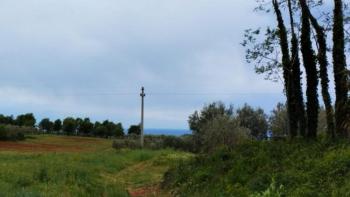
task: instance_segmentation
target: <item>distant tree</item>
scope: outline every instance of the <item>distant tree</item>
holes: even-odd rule
[[[53,129],[54,131],[58,131],[57,132],[62,130],[62,121],[59,119],[58,119],[54,122]]]
[[[102,123],[107,129],[106,137],[113,137],[111,136],[117,137],[124,136],[124,131],[123,127],[121,123],[116,124],[110,121],[107,120]]]
[[[45,118],[41,120],[39,124],[39,128],[43,131],[47,133],[50,133],[53,129],[54,123],[49,120],[48,118]]]
[[[98,121],[97,120],[94,124],[93,130],[93,134],[94,136],[98,136],[98,129],[101,125],[102,124]]]
[[[76,128],[77,127],[75,131],[76,136],[77,135],[80,134],[80,127],[83,121],[84,120],[80,118],[76,118],[75,120],[76,124]]]
[[[115,126],[113,136],[118,137],[124,136],[125,135],[124,133],[124,129],[122,125],[122,123],[117,123]]]
[[[197,152],[201,150],[203,146],[203,138],[205,126],[207,123],[212,121],[217,118],[222,117],[232,117],[233,115],[233,107],[231,106],[227,108],[222,102],[215,102],[205,106],[204,107],[200,112],[196,111],[191,115],[190,116],[188,122],[193,135],[193,150]]]
[[[108,134],[108,129],[105,125],[101,124],[98,125],[98,126],[94,128],[94,132],[95,136],[102,137],[106,137]]]
[[[85,135],[89,135],[92,134],[94,128],[94,124],[92,123],[91,122],[89,118],[85,118],[84,120],[80,121],[78,121],[79,126],[78,130],[79,134]]]
[[[1,114],[0,117],[0,124],[13,125],[15,124],[15,120],[14,120],[13,116],[6,116]]]
[[[287,110],[285,105],[281,103],[278,103],[275,109],[273,109],[272,113],[269,118],[269,123],[270,129],[272,132],[273,136],[287,136],[288,134],[288,117]]]
[[[246,104],[241,108],[237,110],[237,117],[240,123],[240,126],[243,127],[250,129],[251,133],[250,132],[251,136],[257,139],[262,139],[266,137],[266,135],[268,128],[267,116],[261,108],[259,108],[255,109],[250,106]]]
[[[140,135],[141,133],[141,129],[140,125],[131,125],[128,130],[128,135]]]
[[[203,135],[201,136],[203,143],[200,151],[206,152],[210,152],[214,151],[218,148],[226,147],[230,149],[249,138],[249,129],[242,127],[237,119],[227,116],[219,116],[203,125]]]
[[[63,122],[63,130],[67,135],[71,135],[74,134],[77,128],[77,124],[75,119],[70,117],[66,118],[65,118]]]
[[[32,113],[29,113],[25,114],[17,116],[16,120],[16,124],[19,126],[23,126],[34,127],[36,122],[36,120],[33,114]]]
[[[196,111],[190,116],[188,121],[189,125],[190,128],[193,133],[194,134],[201,133],[201,128],[205,123],[210,121],[218,117],[223,116],[232,116],[233,114],[233,108],[231,105],[228,109],[222,102],[215,102],[205,106],[200,112]]]
[[[104,135],[101,137],[107,137],[112,136],[113,131],[114,127],[114,123],[107,120],[105,120],[102,124],[105,128],[106,129]]]

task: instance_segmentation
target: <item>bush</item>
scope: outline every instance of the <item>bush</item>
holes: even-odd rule
[[[249,137],[249,133],[250,133],[249,129],[244,128],[239,126],[240,122],[227,116],[222,116],[214,119],[204,124],[202,129],[203,133],[201,137],[202,143],[201,150],[206,153],[215,151],[218,148],[225,147],[231,149],[236,145],[247,140]]]
[[[139,140],[131,139],[117,139],[113,141],[113,148],[118,149],[127,149],[125,148],[132,149],[136,149],[140,148],[140,144]]]
[[[38,131],[34,128],[30,127],[25,127],[10,125],[0,125],[0,140],[24,140],[26,134],[35,133]]]
[[[190,151],[194,150],[193,149],[193,140],[192,136],[188,135],[179,137],[175,136],[155,135],[148,135],[144,137],[144,147],[148,149],[164,149],[169,148],[177,150]],[[127,148],[132,149],[136,149],[140,148],[140,136],[134,135],[129,135],[129,136],[122,138],[114,140],[113,144],[113,148],[118,149],[123,149]]]

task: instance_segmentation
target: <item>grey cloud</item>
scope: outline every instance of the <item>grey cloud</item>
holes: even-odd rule
[[[251,67],[245,64],[243,49],[239,44],[241,42],[243,30],[247,28],[270,23],[270,18],[252,12],[254,1],[238,0],[224,0],[216,1],[204,0],[192,1],[158,0],[136,1],[106,0],[102,1],[92,0],[29,0],[22,2],[15,0],[3,2],[0,11],[0,90],[3,94],[2,100],[11,99],[10,105],[0,106],[3,113],[19,113],[31,110],[40,116],[61,117],[70,115],[79,116],[90,116],[94,119],[118,119],[128,124],[137,123],[139,119],[139,99],[138,92],[141,85],[146,86],[148,92],[159,93],[175,92],[223,93],[232,92],[241,93],[268,92],[274,95],[268,101],[248,99],[255,105],[261,105],[270,110],[272,103],[281,100],[282,85],[264,81],[261,76],[256,76]],[[247,97],[240,94],[228,97],[220,95],[174,96],[176,97],[151,95],[147,98],[148,116],[146,120],[149,127],[186,127],[187,115],[207,102],[218,100],[223,100],[228,103],[233,102],[241,103]],[[103,93],[134,93],[134,95],[103,95]]]

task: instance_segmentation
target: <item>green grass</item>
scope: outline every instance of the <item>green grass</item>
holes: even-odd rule
[[[253,142],[237,146],[234,150],[230,151],[225,150],[217,151],[215,154],[198,156],[191,160],[178,165],[167,172],[164,185],[180,196],[278,196],[308,196],[313,197],[322,196],[326,197],[333,196],[350,196],[350,144],[348,141],[344,142],[317,142],[295,141],[293,142]]]
[[[86,138],[51,136],[35,136],[35,138],[22,142],[18,143],[18,146],[32,144],[40,145],[41,144],[57,146],[57,150],[43,151],[42,148],[30,150],[23,152],[20,150],[4,150],[0,151],[0,196],[128,196],[127,190],[131,190],[158,184],[162,178],[162,174],[166,171],[173,161],[184,156],[187,157],[186,154],[169,150],[160,150],[156,151],[148,150],[127,150],[117,151],[111,148],[112,141],[100,139]],[[80,151],[70,151],[71,149]]]

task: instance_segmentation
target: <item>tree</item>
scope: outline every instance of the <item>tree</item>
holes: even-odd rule
[[[58,132],[61,131],[62,127],[62,121],[59,119],[58,119],[54,122],[53,129],[53,130]]]
[[[109,137],[113,135],[114,123],[107,120],[105,120],[102,124],[106,129],[106,131],[104,135],[104,137]]]
[[[25,114],[17,116],[16,120],[15,121],[18,126],[22,126],[33,127],[35,126],[36,120],[33,114],[32,113],[29,113]]]
[[[295,28],[295,23],[293,13],[293,8],[292,1],[288,0],[288,8],[290,19],[291,32],[292,36],[291,41],[291,68],[290,75],[291,81],[290,88],[293,89],[291,98],[294,105],[290,106],[295,108],[293,112],[294,112],[295,117],[290,119],[291,123],[290,127],[297,127],[298,125],[294,125],[299,123],[299,134],[302,136],[306,136],[306,125],[305,108],[303,95],[301,83],[301,75],[302,75],[300,67],[299,46],[299,40],[296,33]],[[296,136],[296,132],[291,132]],[[292,115],[294,114],[289,114]]]
[[[334,129],[335,125],[334,120],[334,112],[333,108],[330,94],[328,90],[329,88],[328,67],[327,50],[326,33],[324,27],[321,26],[318,21],[312,14],[307,4],[301,4],[305,7],[304,8],[307,13],[312,25],[316,32],[316,36],[318,47],[318,53],[317,57],[320,68],[320,75],[322,91],[322,95],[326,111],[326,115],[327,119],[326,118],[327,126],[327,133],[329,137],[333,138],[335,137],[335,133]]]
[[[76,124],[76,128],[75,133],[76,135],[80,134],[79,131],[80,131],[80,127],[83,121],[84,120],[80,118],[76,118],[75,120]]]
[[[0,117],[0,124],[13,125],[15,124],[15,120],[14,120],[13,116],[5,116],[1,114]]]
[[[202,139],[203,143],[200,151],[206,152],[210,152],[214,151],[218,148],[225,147],[230,149],[249,138],[249,129],[240,126],[240,123],[235,118],[227,116],[219,116],[207,122],[203,126],[203,134]]]
[[[345,46],[344,23],[343,8],[343,4],[342,0],[334,0],[333,25],[333,63],[335,86],[336,95],[335,110],[335,117],[336,131],[340,137],[347,137],[348,135],[346,126],[347,118],[349,117],[348,113],[349,113],[346,107],[348,103],[348,92],[349,90],[347,86],[348,85],[347,81],[348,79],[347,74],[346,63],[345,50]]]
[[[77,128],[77,124],[75,119],[71,117],[68,117],[64,119],[63,124],[63,130],[67,135],[71,135],[74,134]]]
[[[280,103],[278,103],[275,109],[273,109],[272,113],[269,118],[269,124],[270,130],[271,130],[274,137],[278,137],[287,136],[288,134],[288,120],[286,107],[284,104]]]
[[[231,106],[227,108],[222,102],[215,102],[205,106],[204,107],[200,112],[196,111],[191,115],[190,116],[188,122],[193,135],[194,151],[200,151],[201,148],[203,144],[202,136],[204,135],[204,125],[208,125],[206,124],[219,117],[226,116],[230,117],[233,116],[233,107]]]
[[[131,125],[128,130],[128,135],[140,135],[141,134],[141,130],[140,125]]]
[[[289,121],[289,130],[292,137],[295,137],[297,134],[297,129],[298,129],[296,117],[296,113],[295,98],[294,96],[295,94],[292,81],[293,77],[292,76],[292,66],[289,52],[288,35],[286,27],[284,23],[283,17],[279,6],[279,2],[276,0],[272,0],[273,6],[278,24],[278,32],[280,43],[279,41],[282,54],[282,63],[284,83],[287,100],[287,109]]]
[[[84,120],[80,121],[78,129],[78,133],[84,135],[88,135],[92,134],[94,126],[93,122],[92,124],[89,118],[85,118]]]
[[[241,108],[237,110],[237,118],[239,122],[241,127],[248,128],[250,131],[250,135],[256,139],[265,139],[268,128],[267,116],[261,108],[259,108],[255,109],[250,106],[246,104]]]
[[[122,123],[118,123],[114,126],[113,135],[113,136],[117,137],[121,137],[124,136],[124,129],[122,125]]]
[[[47,133],[50,133],[53,129],[54,123],[49,120],[48,118],[45,118],[41,120],[39,124],[39,128],[43,131]]]
[[[94,129],[95,136],[104,137],[106,137],[108,132],[108,128],[104,125],[102,124],[98,124],[100,125],[97,125]]]
[[[307,137],[310,138],[316,138],[317,136],[318,111],[319,107],[318,95],[317,91],[318,83],[318,76],[314,51],[312,47],[311,34],[311,26],[310,24],[308,8],[306,0],[300,0],[301,9],[302,13],[302,18],[301,41],[301,48],[306,75],[307,81],[307,88],[306,92],[307,100],[307,126],[308,130]]]
[[[102,124],[98,121],[97,120],[94,124],[93,133],[94,136],[98,136],[99,132],[98,133],[98,129],[101,125]]]

